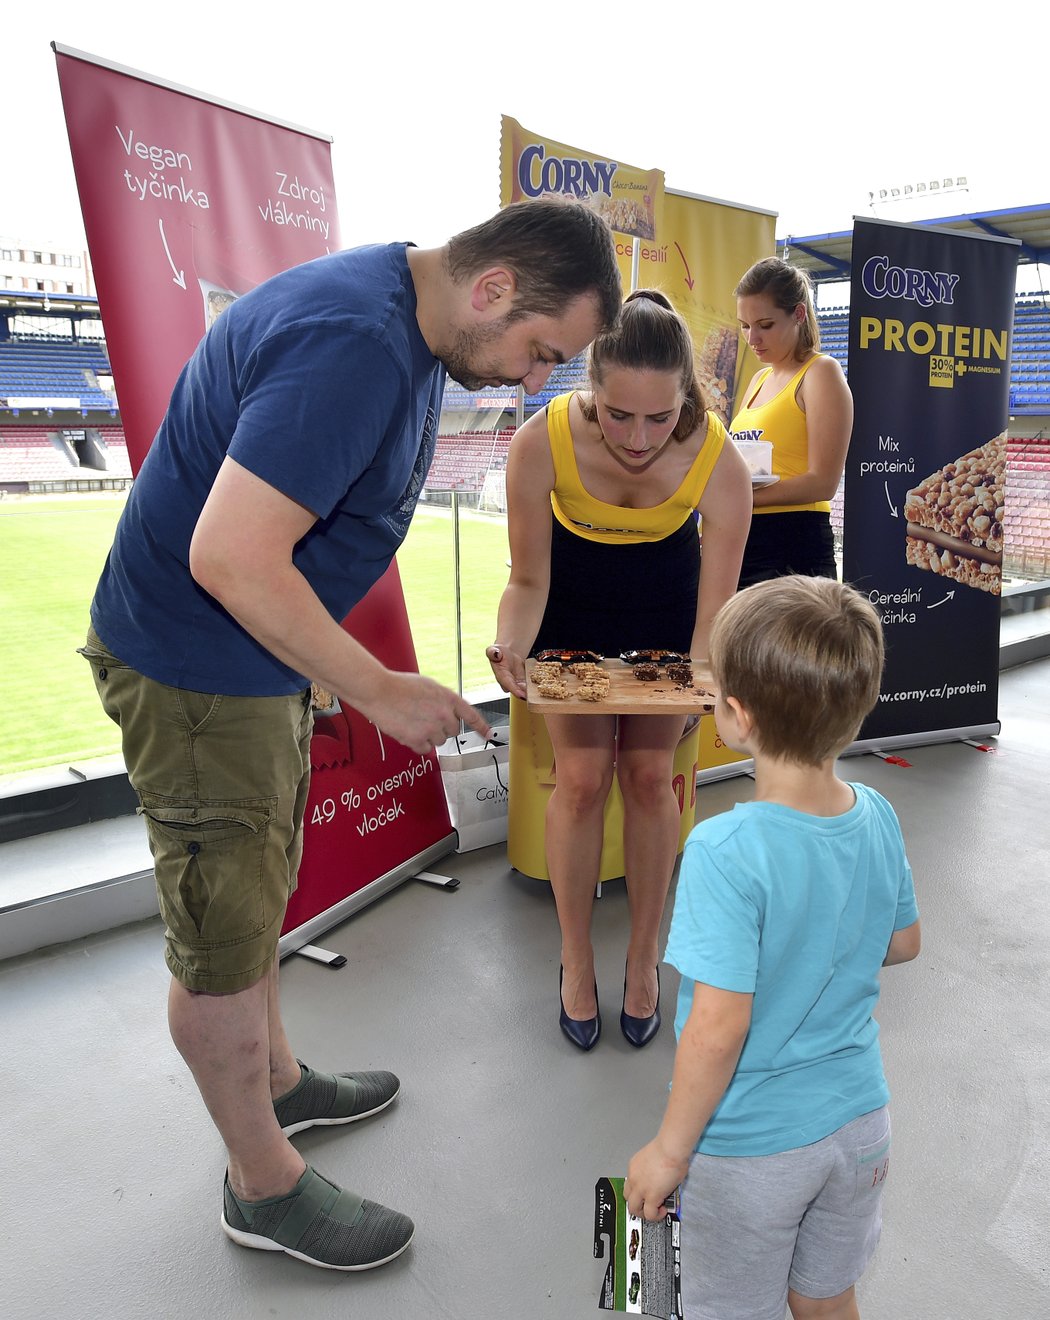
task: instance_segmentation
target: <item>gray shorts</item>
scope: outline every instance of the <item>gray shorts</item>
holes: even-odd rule
[[[884,1107],[857,1118],[816,1143],[767,1156],[725,1157],[694,1154],[682,1192],[682,1273],[684,1320],[784,1320],[789,1287],[806,1298],[828,1298],[846,1291],[860,1278],[872,1257],[880,1235],[882,1194],[889,1165],[891,1132],[888,1108]]]

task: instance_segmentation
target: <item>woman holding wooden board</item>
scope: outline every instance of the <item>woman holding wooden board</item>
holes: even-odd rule
[[[750,475],[717,416],[705,409],[687,326],[662,293],[639,289],[628,298],[617,325],[594,341],[589,358],[590,392],[562,395],[520,427],[509,448],[507,482],[511,574],[498,611],[497,641],[486,650],[496,678],[514,696],[526,699],[525,658],[547,648],[578,648],[616,657],[624,650],[660,648],[681,652],[705,666],[710,627],[717,609],[735,592],[752,502]],[[624,804],[624,861],[631,923],[620,1026],[630,1044],[645,1045],[659,1030],[658,932],[676,855],[680,815],[671,784],[675,748],[684,728],[681,714],[608,716],[597,703],[591,715],[545,715],[558,770],[546,817],[546,856],[562,934],[560,1028],[585,1051],[596,1044],[601,1030],[590,923],[602,849],[604,804],[616,774]],[[703,573],[696,514],[702,519]]]

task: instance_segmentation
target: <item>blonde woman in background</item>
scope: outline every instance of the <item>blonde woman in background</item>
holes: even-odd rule
[[[736,288],[738,318],[749,347],[763,365],[745,390],[742,407],[730,425],[733,440],[762,440],[772,442],[772,471],[780,481],[754,490],[754,513],[740,577],[740,588],[788,573],[834,578],[837,574],[829,504],[841,480],[853,423],[853,401],[841,367],[835,359],[819,352],[819,334],[811,285],[804,272],[776,258],[767,258],[750,267]]]

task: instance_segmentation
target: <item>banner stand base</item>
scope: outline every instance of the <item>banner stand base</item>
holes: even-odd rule
[[[344,955],[339,955],[310,944],[302,946],[295,951],[299,955],[321,963],[333,969],[337,969],[345,966],[348,960]]]
[[[858,741],[851,744],[840,754],[841,758],[870,754],[879,754],[896,748],[921,746],[952,742],[972,742],[977,739],[997,736],[1001,730],[1001,721],[985,724],[958,728],[926,731]],[[697,787],[739,775],[754,777],[754,760],[749,758],[699,770],[696,776]]]
[[[718,781],[740,775],[754,776],[754,762],[752,758],[747,758],[709,767],[699,770],[696,776],[697,786]]]
[[[841,753],[842,757],[881,752],[895,748],[923,746],[949,742],[961,742],[980,737],[997,736],[1001,730],[1001,723],[997,720],[990,723],[959,728],[926,731],[858,741],[853,743]]]
[[[458,835],[453,831],[426,849],[349,895],[341,901],[281,936],[278,947],[280,959],[303,950],[317,936],[337,925],[376,899],[409,880],[441,858],[456,850]],[[329,957],[321,950],[323,962]]]

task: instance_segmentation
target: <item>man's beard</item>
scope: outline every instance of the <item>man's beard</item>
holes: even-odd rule
[[[485,348],[501,338],[505,332],[511,314],[509,313],[493,325],[459,330],[450,346],[436,355],[443,364],[450,377],[466,389],[472,391],[490,387],[494,381],[516,385],[521,381],[505,382],[496,363],[489,364],[478,358]]]

